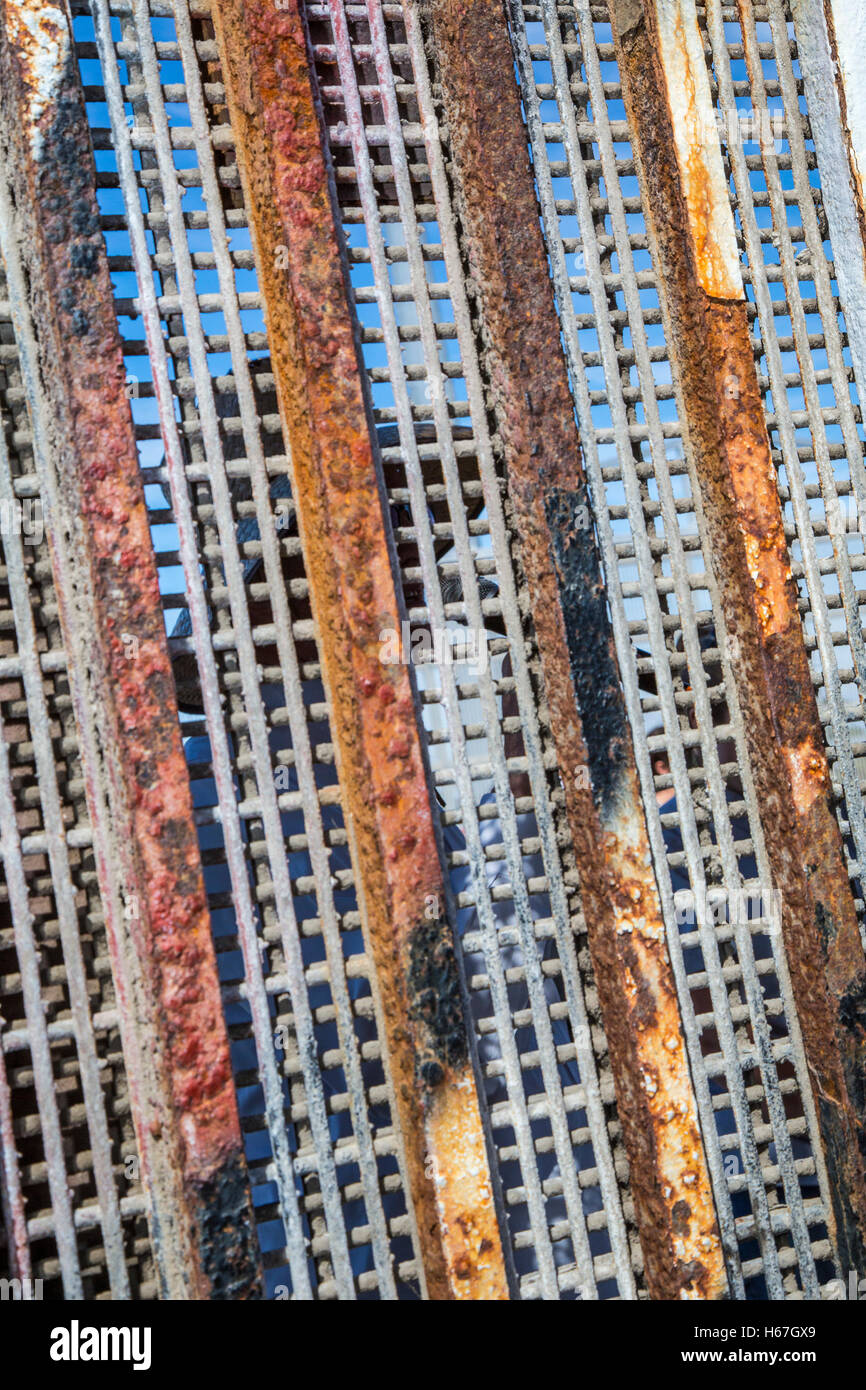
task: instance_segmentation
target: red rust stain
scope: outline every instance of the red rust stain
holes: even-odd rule
[[[177,1153],[188,1200],[195,1203],[201,1184],[217,1181],[228,1165],[242,1166],[242,1144],[206,899],[159,594],[159,584],[143,494],[111,284],[96,200],[92,149],[74,52],[69,46],[50,79],[40,78],[43,102],[31,101],[40,57],[5,42],[0,37],[0,68],[6,96],[6,127],[17,141],[16,200],[29,229],[24,252],[42,311],[38,324],[46,386],[57,415],[53,428],[64,433],[58,451],[61,485],[75,499],[93,587],[95,621],[93,644],[100,658],[101,719],[112,784],[111,826],[119,860],[126,868],[125,894],[135,913],[127,927],[109,917],[109,932],[130,931],[150,998],[169,1091]],[[258,1279],[251,1251],[239,1251],[234,1271],[246,1282],[233,1296],[247,1296]],[[193,1271],[199,1297],[211,1297],[206,1275]],[[153,1121],[150,1132],[162,1134],[166,1122]],[[65,592],[63,574],[56,573],[58,594]],[[13,103],[21,121],[8,120]],[[252,1215],[246,1190],[247,1229]]]

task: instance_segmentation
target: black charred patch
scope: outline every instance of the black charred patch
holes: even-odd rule
[[[245,1171],[240,1156],[226,1162],[212,1178],[196,1186],[196,1209],[202,1266],[211,1286],[211,1299],[218,1300],[260,1299],[263,1295],[257,1250],[257,1244]]]
[[[866,980],[861,973],[849,986],[839,1000],[838,1011],[840,1030],[849,1045],[847,1049],[846,1084],[852,1109],[857,1116],[866,1116],[866,1034]],[[861,1125],[861,1147],[866,1158],[866,1133]]]
[[[172,847],[182,847],[187,841],[189,837],[187,822],[183,819],[171,818],[163,822],[162,837],[167,844]]]
[[[814,915],[823,957],[825,964],[836,940],[838,928],[835,918],[822,902],[818,901],[815,905]],[[815,870],[815,865],[806,864],[805,868],[807,877],[811,877]]]
[[[828,1185],[836,1220],[836,1243],[840,1268],[860,1270],[866,1266],[866,1244],[855,1215],[845,1195],[849,1183],[852,1163],[856,1164],[856,1157],[850,1150],[849,1136],[843,1123],[838,1105],[818,1092],[816,1096],[828,1178]],[[864,1159],[862,1135],[859,1148]]]
[[[591,514],[586,485],[573,490],[549,492],[545,499],[545,511],[560,589],[570,663],[589,761],[589,775],[596,807],[604,820],[613,810],[628,751],[628,722],[614,654],[612,631],[598,550],[592,526],[586,523]]]
[[[413,930],[411,938],[409,982],[410,1016],[421,1032],[418,1067],[418,1073],[425,1086],[431,1089],[440,1083],[447,1067],[460,1067],[467,1058],[468,1048],[459,977],[448,921],[437,918],[419,923]]]
[[[143,790],[149,790],[155,783],[157,775],[157,768],[155,762],[151,759],[147,758],[139,762],[135,770],[136,783]]]
[[[91,202],[83,198],[75,201],[72,206],[71,213],[73,234],[79,237],[86,238],[102,235],[98,215],[98,208]]]
[[[72,245],[70,254],[72,269],[88,278],[95,274],[99,266],[99,249],[97,245],[88,241],[77,241]]]

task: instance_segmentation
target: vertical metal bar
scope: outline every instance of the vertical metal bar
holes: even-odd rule
[[[68,663],[142,1165],[163,1292],[170,1298],[248,1297],[259,1291],[260,1279],[251,1204],[192,808],[130,411],[124,389],[125,374],[96,199],[94,165],[68,10],[21,0],[6,0],[0,10],[1,154],[12,197],[3,188],[0,224]]]
[[[866,363],[862,354],[866,335],[866,147],[866,93],[862,79],[862,55],[866,32],[866,5],[863,0],[792,0],[791,7],[801,71],[807,97],[810,122],[819,166],[831,238],[837,257],[836,272],[852,340],[851,346],[862,396],[866,395],[866,385],[861,375]]]
[[[21,1186],[13,1121],[11,1095],[6,1068],[2,1037],[3,1027],[0,1018],[0,1200],[11,1274],[14,1278],[29,1279],[32,1274],[32,1269],[23,1194]]]
[[[845,317],[852,362],[860,400],[866,400],[866,195],[863,182],[866,169],[866,98],[860,63],[866,19],[866,4],[858,0],[791,0],[790,8],[795,31],[800,70],[806,96],[810,127],[818,164],[830,238],[834,253],[834,269]]]
[[[723,1260],[651,858],[597,546],[590,520],[589,501],[532,178],[504,6],[500,1],[433,0],[416,6],[427,21],[446,114],[467,255],[484,324],[487,374],[519,526],[554,740],[557,748],[627,1151],[647,1279],[653,1297],[715,1298],[727,1290]]]
[[[865,1116],[858,1111],[866,1080],[866,968],[835,815],[823,738],[798,611],[751,344],[741,274],[730,258],[736,239],[693,0],[616,0],[612,14],[625,103],[638,155],[646,219],[655,254],[663,314],[726,618],[732,667],[736,673],[775,886],[782,895],[785,944],[827,1157],[835,1215],[835,1237],[842,1266],[857,1268],[862,1261],[866,1197],[862,1161]]]
[[[498,566],[500,603],[514,674],[534,808],[548,881],[557,947],[591,1134],[615,1265],[620,1296],[635,1298],[634,1276],[606,1128],[581,979],[556,844],[557,833],[534,688],[530,678],[515,575],[509,559]],[[469,305],[442,140],[442,128],[435,106],[422,28],[416,8],[407,5],[403,13],[449,288],[478,451],[478,462],[494,555],[508,557],[509,543],[485,397],[476,334]],[[442,449],[454,535],[470,625],[478,631],[484,626],[471,553],[469,530],[455,461]],[[515,1131],[520,1140],[526,1108],[520,1083],[509,1082],[509,1098]],[[491,732],[500,720],[486,668],[481,678],[484,713]],[[496,790],[499,813],[502,819],[511,800],[505,766],[497,772]],[[550,1273],[540,1229],[534,1231],[542,1291],[547,1291]],[[521,1152],[522,1181],[531,1209],[537,1175],[531,1155],[527,1164]],[[531,913],[528,931],[521,918],[524,960],[535,956]],[[503,1057],[509,1074],[513,1034],[506,1024],[502,1030]],[[438,353],[432,350],[427,355],[427,372],[436,382]],[[495,768],[504,757],[499,742],[488,736]],[[518,886],[523,881],[518,848],[511,852],[519,864],[509,875]],[[594,1290],[593,1274],[578,1267],[579,1282]],[[375,53],[382,48],[374,15],[371,25]],[[386,118],[397,100],[386,91],[383,102]],[[472,835],[475,813],[463,814]],[[433,398],[439,410],[444,394],[433,389]],[[471,806],[474,801],[470,785],[463,804]],[[477,895],[483,909],[486,894],[482,886]],[[550,1103],[555,1106],[559,1085],[555,1085]],[[533,1017],[548,1010],[533,1006]],[[553,1297],[559,1297],[553,1270]],[[439,438],[449,435],[443,424]],[[459,748],[455,762],[460,773]]]
[[[770,380],[775,419],[803,560],[836,756],[836,774],[842,784],[852,839],[861,862],[866,860],[866,823],[852,747],[852,730],[844,700],[826,594],[816,548],[799,448],[784,380],[775,317],[779,307],[772,299],[752,206],[751,176],[738,138],[728,142]],[[767,100],[763,68],[751,6],[741,6],[740,15],[752,106],[767,137],[760,140],[762,161],[814,450],[856,679],[861,691],[866,690],[866,651],[844,519],[840,508],[826,428],[822,428],[822,407],[792,238],[798,234],[789,224]],[[850,479],[861,517],[866,507],[866,475],[828,266],[821,242],[813,196],[783,7],[770,0],[767,12],[778,56],[777,71],[786,111],[785,132],[790,151],[792,172],[817,300],[835,401],[849,466]],[[710,0],[706,21],[712,42],[720,97],[730,132],[739,134],[719,0]],[[863,246],[858,233],[853,248],[843,243],[835,254],[840,267],[854,267]],[[864,330],[855,318],[851,350],[856,372],[858,341]]]
[[[323,669],[333,708],[333,725],[363,917],[377,971],[383,1032],[390,1058],[427,1291],[432,1298],[507,1298],[508,1291],[476,1090],[470,1062],[444,884],[431,812],[409,669],[381,664],[382,629],[400,630],[400,614],[383,517],[381,494],[338,237],[334,226],[329,176],[307,57],[302,16],[295,0],[278,11],[264,0],[217,0],[213,15],[268,319],[278,399],[292,453],[295,496],[314,606],[322,637]]]
[[[199,158],[233,366],[263,554],[264,572],[275,619],[276,641],[290,723],[292,746],[304,813],[304,821],[315,880],[341,1048],[344,1054],[354,1137],[357,1141],[364,1201],[381,1297],[397,1298],[386,1216],[383,1207],[361,1061],[361,1048],[353,1026],[352,1007],[323,822],[317,799],[313,757],[298,658],[292,638],[291,612],[282,573],[279,536],[272,520],[268,481],[236,287],[190,14],[184,0],[175,0],[175,20],[197,153]]]

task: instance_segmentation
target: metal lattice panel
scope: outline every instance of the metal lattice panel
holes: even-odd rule
[[[10,429],[0,444],[5,460],[2,504],[14,522],[4,533],[2,699],[3,755],[0,765],[5,840],[16,843],[19,873],[7,871],[2,910],[2,1057],[10,1137],[19,1160],[17,1192],[6,1176],[4,1212],[22,1251],[21,1277],[42,1281],[43,1296],[124,1297],[153,1297],[155,1285],[137,1148],[131,1117],[101,901],[93,861],[91,836],[51,568],[42,526],[42,503],[32,466],[32,445],[24,402],[17,348],[8,312],[2,327],[2,398]]]
[[[211,681],[225,712],[225,732],[216,737],[202,720],[183,721],[259,1228],[271,1286],[311,1283],[320,1297],[347,1296],[353,1286],[350,1245],[371,1269],[358,1275],[358,1292],[413,1287],[412,1255],[389,1119],[388,1087],[377,1060],[376,1033],[316,651],[288,492],[278,419],[268,395],[267,358],[246,356],[267,349],[254,288],[251,259],[229,137],[208,144],[208,126],[228,137],[211,41],[198,21],[153,23],[145,9],[122,13],[104,69],[113,135],[102,143],[118,146],[127,127],[134,183],[120,163],[125,208],[138,201],[135,184],[147,190],[148,211],[138,224],[142,238],[150,232],[168,352],[152,369],[170,374],[181,402],[179,440],[191,494],[191,518],[205,565],[213,632],[213,652],[198,655],[198,682]],[[236,642],[230,612],[233,553],[236,604],[246,566],[263,554],[261,535],[279,536],[288,532],[264,559],[264,575],[251,589],[253,630]],[[291,620],[265,613],[275,559],[290,578]],[[267,455],[272,497],[250,500],[245,459],[262,448]],[[158,463],[144,473],[154,486],[153,524],[172,525]],[[177,550],[157,544],[159,560],[177,591]],[[164,78],[174,78],[166,109],[155,65],[158,52]],[[281,1121],[281,1098],[288,1087],[288,1130]],[[217,217],[221,200],[233,256]],[[176,605],[167,601],[169,632],[176,627]],[[139,438],[159,433],[142,421]],[[153,389],[143,382],[139,399],[146,403]],[[95,16],[108,32],[108,8]],[[236,622],[246,627],[243,595]],[[173,158],[169,150],[179,145],[189,152]],[[93,51],[83,36],[81,58]]]
[[[604,1103],[613,1100],[609,1080],[596,1070],[603,1035],[587,1006],[595,1003],[560,804],[548,770],[553,756],[534,692],[526,596],[513,569],[500,480],[484,415],[483,390],[445,173],[445,151],[425,148],[418,117],[432,117],[432,93],[417,28],[407,33],[394,6],[373,36],[366,12],[308,6],[311,31],[377,417],[384,426],[397,422],[397,440],[382,432],[383,451],[409,617],[442,633],[449,619],[490,635],[490,664],[461,682],[461,665],[442,664],[423,694],[445,824],[464,951],[504,1192],[525,1293],[552,1290],[555,1264],[563,1289],[598,1286],[600,1296],[629,1293],[633,1278]],[[473,844],[483,852],[484,874],[466,872]],[[526,969],[533,936],[541,948],[541,968]],[[567,1018],[579,1047],[568,1042]],[[506,650],[513,675],[502,669]]]
[[[736,692],[719,654],[721,625],[702,548],[683,449],[643,219],[621,109],[613,53],[600,18],[553,7],[527,7],[513,17],[537,175],[572,368],[583,442],[593,466],[596,497],[606,498],[608,581],[614,604],[619,586],[621,648],[633,665],[634,729],[646,728],[643,763],[649,819],[669,914],[676,918],[674,893],[722,888],[729,898],[742,887],[759,894],[771,878],[760,856],[760,820],[745,777],[742,790],[732,790],[734,768],[748,765],[741,737],[734,751],[722,741],[736,740]],[[804,1261],[804,1278],[815,1281],[813,1260],[828,1255],[807,1116],[797,1100],[804,1086],[802,1062],[787,1019],[795,1020],[778,934],[759,917],[736,929],[683,910],[679,944],[680,996],[711,1156],[715,1147],[716,1196],[723,1227],[727,1217],[742,1279],[764,1279],[777,1297],[790,1267]],[[637,703],[640,678],[652,672],[657,690]],[[672,789],[674,800],[654,811],[654,787]],[[712,712],[728,707],[731,723]],[[651,768],[665,770],[653,783]]]
[[[477,1296],[589,1300],[657,1297],[664,1251],[687,1263],[683,1295],[820,1300],[858,1246],[862,1172],[839,1161],[821,1085],[829,1075],[848,1088],[840,1111],[858,1127],[859,962],[829,956],[824,893],[852,889],[839,933],[862,921],[864,719],[862,355],[853,313],[855,209],[826,194],[837,129],[808,70],[827,39],[803,0],[479,5],[507,49],[500,90],[472,94],[519,134],[527,167],[508,172],[481,116],[474,151],[461,124],[468,71],[448,72],[445,0],[73,0],[66,85],[86,106],[101,251],[107,262],[177,706],[150,712],[180,732],[198,851],[223,1022],[214,1027],[214,1075],[225,1047],[226,1134],[240,1123],[235,1219],[254,1228],[241,1296],[331,1300]],[[94,806],[94,730],[81,729],[80,692],[90,658],[63,648],[81,577],[65,570],[60,518],[36,538],[8,523],[52,475],[33,364],[44,351],[27,247],[13,246],[14,200],[2,194],[8,291],[0,281],[0,734],[0,1125],[6,1250],[14,1273],[46,1280],[46,1297],[226,1297],[174,1271],[152,1223],[175,1202],[148,1141],[149,1087],[130,1041],[137,1025],[111,884],[124,883]],[[588,535],[600,626],[627,726],[607,750],[633,768],[641,880],[613,881],[615,822],[586,764],[565,762],[575,724],[598,743],[572,660],[569,708],[556,684],[556,618],[538,608],[538,556],[552,554],[564,616],[580,596],[566,581],[554,508],[537,524],[517,455],[515,414],[548,425],[555,413],[508,386],[506,337],[518,358],[548,313],[550,379],[559,372],[580,475],[565,527]],[[715,312],[742,326],[743,418],[753,393],[765,432],[772,504],[760,547],[743,528],[757,640],[732,619],[732,548],[721,553],[705,440],[740,426],[723,399],[709,428],[682,333],[682,286],[696,269],[693,295]],[[697,145],[710,247],[671,255],[670,226],[689,242],[688,171],[658,198],[652,134],[635,121],[633,26],[669,83],[671,17],[688,31],[684,62],[704,66],[685,113],[666,111],[671,151],[690,120],[711,121]],[[776,705],[756,732],[758,647],[788,602],[797,620],[784,635],[814,686],[820,754],[800,764]],[[766,789],[783,781],[806,827],[805,776],[826,777],[840,857],[792,904],[804,865],[778,880],[787,852]],[[477,278],[484,251],[466,200],[476,156],[492,224],[508,187],[528,192],[544,241],[498,231],[503,277],[493,290]],[[672,1011],[660,1020],[635,954],[613,983],[599,967],[598,872],[616,909],[604,930],[652,936]],[[822,959],[835,1032],[819,1067],[801,983]],[[515,302],[512,325],[490,306],[516,279],[515,255],[540,264],[550,303]],[[179,1224],[206,1251],[213,1198],[185,1187]],[[636,1171],[636,1115],[648,1115],[656,1171]],[[660,1114],[654,1026],[679,1099]],[[184,1136],[177,1055],[155,1049]],[[350,519],[352,466],[369,456],[370,487]],[[644,1052],[623,1052],[617,988]],[[394,737],[378,745],[367,710],[379,699]],[[772,585],[775,534],[796,588]],[[404,816],[382,782],[398,761]],[[146,957],[148,946],[132,903],[127,934]],[[437,860],[426,898],[419,843]],[[455,1010],[469,1035],[450,1052]],[[599,814],[595,843],[579,822]],[[339,354],[354,332],[357,360]]]

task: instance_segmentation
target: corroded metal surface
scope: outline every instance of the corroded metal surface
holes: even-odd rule
[[[141,1156],[164,1294],[174,1298],[254,1297],[260,1287],[249,1192],[199,854],[162,617],[156,568],[142,489],[109,273],[99,219],[86,113],[65,9],[9,0],[0,9],[0,79],[2,83],[2,152],[16,206],[14,219],[7,205],[2,233],[66,648]]]
[[[862,57],[866,40],[866,6],[862,0],[824,0],[824,11],[836,73],[841,107],[841,120],[848,146],[851,173],[857,193],[861,222],[866,224],[866,90],[862,78]]]
[[[863,1257],[862,1223],[866,1212],[863,1172],[866,1015],[866,968],[838,830],[830,799],[831,786],[784,534],[781,512],[744,304],[710,297],[702,288],[692,241],[683,234],[688,217],[665,90],[663,52],[652,8],[625,1],[614,6],[613,17],[625,102],[637,149],[647,221],[653,242],[669,347],[680,390],[728,630],[731,663],[736,674],[774,885],[781,894],[784,942],[824,1141],[835,1210],[835,1234],[843,1267],[859,1267]]]
[[[31,1266],[26,1217],[18,1167],[16,1160],[17,1148],[13,1125],[12,1102],[3,1049],[0,1040],[0,1208],[8,1249],[8,1258],[12,1277],[23,1279],[31,1277]]]
[[[502,4],[435,1],[417,6],[428,25],[445,107],[467,253],[483,323],[489,396],[498,424],[532,603],[549,711],[581,878],[581,887],[627,1149],[648,1285],[656,1298],[715,1298],[726,1292],[724,1267],[641,804],[630,734],[620,683],[563,356],[555,348],[559,333],[539,223],[516,85],[502,83],[513,62]]]
[[[663,73],[667,98],[672,118],[672,128],[699,282],[706,293],[720,298],[741,299],[745,297],[729,200],[706,64],[694,6],[686,0],[654,0],[659,34],[665,57]]]
[[[809,122],[821,179],[822,197],[834,253],[834,268],[845,318],[853,368],[861,400],[866,392],[866,199],[863,180],[866,169],[866,88],[855,69],[863,48],[866,10],[863,0],[824,0],[792,0],[791,9],[809,113]]]
[[[400,619],[362,381],[301,19],[295,0],[277,8],[266,0],[219,0],[213,13],[256,251],[281,413],[291,448],[295,495],[332,712],[332,722],[365,926],[377,972],[380,1015],[392,1072],[428,1297],[506,1299],[508,1290],[466,1029],[412,687],[406,665],[382,664],[380,633],[399,630]]]

